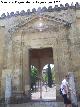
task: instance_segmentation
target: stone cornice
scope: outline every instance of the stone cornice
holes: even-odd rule
[[[43,7],[42,10],[40,6],[37,10],[34,8],[33,8],[31,12],[29,8],[27,11],[27,12],[23,10],[21,12],[17,11],[16,12],[15,14],[14,12],[8,13],[8,11],[6,16],[5,13],[2,14],[0,18],[1,19],[9,18],[19,16],[19,15],[22,16],[28,16],[34,13],[34,14],[38,14],[46,12],[51,12],[65,10],[70,9],[79,10],[80,9],[80,5],[77,1],[75,5],[73,5],[73,2],[70,6],[67,2],[64,7],[61,3],[59,8],[58,5],[55,5],[53,9],[52,6],[47,7],[49,8]]]

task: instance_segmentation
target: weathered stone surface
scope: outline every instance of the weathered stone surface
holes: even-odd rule
[[[30,9],[28,9],[26,14],[29,15],[31,14]]]
[[[20,14],[19,11],[16,11],[15,14],[15,16],[18,16]]]
[[[64,105],[64,103],[62,102],[53,102],[55,101],[51,102],[47,102],[43,101],[45,102],[39,101],[41,102],[30,102],[22,104],[11,104],[8,106],[13,107],[63,107]],[[5,105],[3,104],[4,105],[0,105],[2,107]],[[78,107],[80,103],[79,101],[78,105]]]
[[[32,10],[33,13],[36,13],[36,9],[34,7]]]
[[[20,13],[21,16],[25,15],[25,13],[26,13],[23,9]]]
[[[6,17],[5,13],[4,12],[1,16],[2,19]]]
[[[45,7],[43,7],[41,11],[43,12],[47,12],[47,8]]]
[[[64,9],[64,5],[60,4],[60,8],[63,9]]]
[[[18,11],[16,14],[15,12],[16,17],[6,18],[5,19],[6,15],[4,14],[0,17],[4,19],[1,19],[0,22],[0,66],[1,70],[0,73],[0,75],[2,79],[2,74],[4,78],[4,74],[3,71],[4,71],[8,72],[9,70],[13,72],[14,77],[17,76],[17,81],[19,82],[15,82],[13,79],[13,89],[19,91],[23,92],[21,91],[25,90],[26,93],[28,93],[29,89],[29,70],[29,49],[35,49],[47,48],[51,47],[53,51],[53,56],[56,74],[57,74],[56,82],[58,85],[61,81],[65,73],[67,73],[70,71],[74,71],[76,77],[78,81],[76,82],[78,83],[77,85],[78,93],[80,93],[80,83],[79,85],[80,79],[79,80],[80,76],[80,10],[69,9],[64,10],[64,6],[61,5],[62,11],[53,11],[53,8],[50,6],[47,11],[46,8],[41,9],[40,7],[37,11],[37,13],[43,13],[41,14],[34,14],[29,11],[31,10],[27,10],[27,15],[24,15],[25,12],[23,10],[21,14],[24,16],[20,16]],[[1,92],[1,97],[4,97],[4,86],[2,85],[0,85],[2,91]],[[20,77],[22,72],[23,71],[24,76],[25,80],[23,80],[23,90],[22,87],[22,82],[21,84],[22,78]],[[41,68],[44,64],[45,60],[43,60],[44,58],[42,59],[41,64]],[[23,68],[25,70],[22,70],[21,65],[23,64]],[[23,56],[23,62],[22,64],[21,60]],[[69,5],[65,5],[68,7],[69,7]],[[5,28],[1,27],[4,26],[5,26]],[[49,60],[47,59],[46,59],[47,62]],[[36,61],[33,63],[36,64]],[[56,8],[58,8],[57,5]],[[26,83],[27,85],[27,86],[25,85]],[[27,87],[28,87],[28,88],[24,88]]]
[[[41,8],[40,6],[37,10],[38,15],[40,12],[41,14]]]
[[[10,16],[8,12],[7,13],[6,17],[8,17],[9,19]]]
[[[77,2],[76,1],[75,7],[76,9],[80,9],[80,4]]]
[[[49,6],[48,8],[48,12],[52,12],[53,10],[52,6]]]
[[[68,8],[75,9],[75,5],[72,3],[74,2],[72,2],[70,7]]]
[[[70,6],[67,2],[65,5],[65,6],[61,4],[60,3],[60,7],[57,5],[53,6],[55,7],[53,9],[52,6],[49,6],[48,9],[45,7],[42,8],[42,10],[40,6],[37,10],[34,8],[33,7],[32,11],[31,13],[29,8],[26,13],[23,9],[21,12],[16,11],[19,12],[14,14],[14,12],[9,13],[12,14],[6,17],[9,18],[14,16],[23,15],[21,16],[26,15],[24,16],[29,15],[33,13],[41,14],[39,13],[43,12],[51,12],[56,11],[67,10],[68,8],[76,10],[80,9],[80,5],[77,1],[75,5],[74,6],[73,1]],[[3,17],[6,18],[5,14],[4,16],[5,13],[2,14],[2,18],[0,17],[1,20]]]
[[[55,5],[54,10],[56,11],[60,11],[61,9],[61,8],[57,6],[59,5]]]
[[[66,8],[69,8],[69,4],[67,2],[65,5]]]
[[[11,12],[10,15],[11,17],[14,16],[14,12]]]

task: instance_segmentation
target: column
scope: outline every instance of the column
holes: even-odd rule
[[[75,83],[74,76],[74,75],[71,71],[69,74],[69,82],[71,90],[71,95],[72,107],[78,107],[78,105],[76,93]]]
[[[28,99],[32,98],[31,97],[30,86],[30,66],[29,62],[30,64],[29,57],[29,48],[28,47],[25,47],[24,51],[25,50],[23,54],[23,88],[24,92]]]

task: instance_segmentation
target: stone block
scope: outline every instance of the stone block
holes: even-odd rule
[[[16,11],[15,14],[15,16],[18,16],[20,14],[19,11]]]
[[[70,9],[75,9],[75,5],[74,7],[73,1],[70,6]]]
[[[8,12],[7,13],[6,17],[8,17],[9,19],[10,16]]]
[[[49,6],[48,8],[48,12],[52,12],[53,10],[52,6]]]
[[[1,16],[1,19],[5,18],[6,16],[4,12]]]
[[[14,12],[11,12],[10,14],[11,18],[13,16],[15,16]]]
[[[29,8],[26,13],[28,15],[32,14],[31,13]]]
[[[57,6],[59,5],[55,5],[54,10],[56,11],[60,11],[61,9],[61,8]]]
[[[80,4],[77,2],[76,1],[75,7],[76,9],[80,9]]]
[[[66,2],[64,9],[65,10],[67,10],[69,8],[69,4],[67,3]]]
[[[65,8],[61,3],[60,6],[61,10],[64,10]]]
[[[20,12],[21,17],[22,16],[24,16],[26,12],[23,10]]]
[[[36,13],[36,9],[34,7],[32,10],[32,13]]]
[[[46,10],[48,9],[44,6],[41,11],[44,12],[48,11]]]
[[[37,10],[37,13],[41,13],[41,8],[40,6]]]
[[[65,5],[66,8],[69,8],[69,4],[67,2]]]

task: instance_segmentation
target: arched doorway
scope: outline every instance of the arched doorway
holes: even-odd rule
[[[53,77],[54,73],[54,64],[53,66],[54,62],[53,57],[53,52],[52,48],[48,47],[50,48],[33,49],[30,49],[29,54],[30,56],[30,71],[33,72],[35,72],[35,68],[37,72],[35,76],[36,80],[36,81],[37,82],[33,85],[33,89],[31,86],[31,99],[34,100],[42,100],[40,99],[45,100],[56,100],[56,91],[55,80],[54,82],[55,77]],[[32,78],[32,76],[30,80],[33,81]],[[51,88],[49,84],[51,83]],[[36,90],[35,88],[35,84],[36,84]],[[51,76],[50,78],[50,74],[51,72]],[[50,79],[52,76],[52,80]],[[33,65],[35,66],[31,67]],[[52,93],[53,91],[53,95]],[[34,68],[34,71],[33,70]]]
[[[23,94],[25,94],[28,100],[30,97],[30,82],[29,84],[30,76],[29,77],[30,66],[28,65],[34,65],[39,71],[38,76],[41,77],[41,72],[45,64],[54,64],[56,72],[58,86],[62,78],[64,73],[69,71],[69,55],[71,54],[65,54],[68,53],[69,49],[67,38],[66,38],[69,33],[67,28],[66,30],[66,27],[64,27],[64,23],[62,22],[61,24],[60,19],[58,23],[58,21],[52,17],[48,15],[43,15],[41,16],[34,16],[27,22],[27,20],[24,21],[24,25],[22,22],[21,26],[14,30],[14,27],[10,29],[9,28],[10,38],[11,39],[9,43],[10,43],[9,47],[8,48],[7,46],[8,50],[6,58],[7,58],[7,62],[5,62],[7,66],[6,70],[9,71],[9,69],[14,72],[18,69],[19,72],[14,74],[17,76],[18,84],[17,86],[16,84],[16,80],[13,84],[14,87],[16,87],[15,90],[13,88],[13,93],[12,97],[15,93],[17,97],[17,94],[19,94],[21,98]],[[9,56],[10,54],[10,57],[7,57],[7,56]],[[3,90],[2,91],[4,94]],[[53,54],[54,52],[54,56]]]

